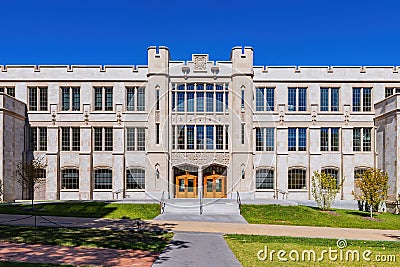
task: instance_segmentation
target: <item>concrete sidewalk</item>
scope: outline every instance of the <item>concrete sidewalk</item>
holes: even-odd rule
[[[66,217],[45,216],[46,221],[38,216],[37,223],[40,226],[57,227],[57,224],[66,227],[84,227],[95,228],[118,229],[123,229],[139,227],[144,230],[157,231],[163,230],[167,231],[180,232],[216,233],[237,234],[251,234],[260,235],[283,236],[320,238],[340,238],[366,240],[400,241],[400,230],[359,229],[353,228],[336,228],[324,227],[302,226],[274,225],[252,224],[208,222],[174,221],[149,220],[147,221],[135,221],[124,219],[114,220],[116,219]],[[24,225],[26,226],[34,224],[34,217],[23,215],[0,214],[0,224],[15,225]]]

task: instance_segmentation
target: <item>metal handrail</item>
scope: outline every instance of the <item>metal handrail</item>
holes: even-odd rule
[[[239,191],[237,191],[237,198],[236,198],[239,208],[239,214],[241,214],[241,201]]]
[[[160,210],[161,208],[160,212],[162,215],[165,211],[165,196],[164,198],[165,191],[163,191],[162,194],[160,201]]]
[[[200,215],[202,215],[203,211],[203,207],[202,194],[200,194],[199,202],[200,202],[199,208],[200,210]]]

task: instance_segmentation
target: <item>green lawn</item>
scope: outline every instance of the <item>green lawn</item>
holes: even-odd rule
[[[241,205],[241,213],[246,220],[250,223],[259,224],[299,225],[306,226],[337,227],[341,228],[386,229],[391,229],[396,230],[400,229],[400,216],[389,213],[374,214],[375,219],[373,221],[369,220],[370,213],[351,210],[332,209],[331,211],[327,212],[315,208],[303,206],[290,206],[268,205]]]
[[[400,258],[399,242],[364,241],[358,240],[347,240],[347,246],[340,250],[337,246],[337,240],[333,239],[303,238],[262,236],[246,235],[225,235],[225,239],[232,250],[238,259],[244,267],[263,266],[399,266]],[[307,253],[302,256],[304,250],[311,250],[315,251],[315,262],[312,256],[309,261]],[[322,254],[323,249],[329,251],[329,247],[333,250],[337,250],[336,254],[332,252],[330,261],[328,253]],[[279,250],[284,250],[286,254],[281,253],[281,258],[286,258],[287,261],[280,261],[277,255]],[[365,254],[368,261],[363,259],[363,253],[367,250],[371,250],[371,255]],[[353,254],[347,252],[350,250],[358,250]],[[260,250],[264,252],[260,254],[261,260],[257,256]],[[296,258],[296,252],[291,251],[296,250],[299,256],[298,261]],[[267,251],[267,258],[263,259],[265,254],[264,251]],[[377,262],[377,260],[387,260],[384,262]],[[271,261],[271,250],[276,250],[273,252]],[[359,256],[359,261],[357,261],[357,252]],[[335,255],[337,255],[337,259],[335,261]],[[322,257],[322,261],[317,260]]]
[[[116,230],[91,229],[85,228],[59,228],[37,227],[36,238],[34,232],[34,227],[10,226],[0,225],[0,241],[34,243],[54,245],[73,246],[99,247],[117,249],[137,249],[160,253],[172,238],[173,234],[171,233],[162,232],[161,229],[153,229],[158,231],[151,231],[125,230],[124,231]]]
[[[94,202],[82,202],[72,201],[70,202],[35,204],[35,214],[45,216],[57,216],[80,217],[107,218],[121,219],[121,218],[146,220],[153,219],[160,213],[160,206],[157,204],[128,204],[116,203]],[[13,214],[33,214],[31,210],[31,204],[0,204],[0,213]]]

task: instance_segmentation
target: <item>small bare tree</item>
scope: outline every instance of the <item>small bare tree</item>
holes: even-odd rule
[[[47,166],[47,165],[43,157],[39,158],[35,158],[29,161],[21,161],[17,163],[16,170],[16,180],[22,187],[22,188],[27,190],[29,197],[32,202],[32,210],[34,207],[34,198],[35,192],[40,186],[46,182],[43,178],[43,174],[42,172]]]
[[[373,210],[377,211],[380,203],[388,199],[388,174],[379,169],[373,168],[369,168],[359,177],[355,181],[356,186],[360,189],[360,194],[353,192],[354,197],[358,200],[364,201],[370,206],[371,218],[373,217]]]
[[[312,185],[312,194],[319,208],[323,210],[329,210],[331,207],[339,190],[342,185],[343,181],[339,184],[335,177],[332,176],[323,172],[314,171],[313,175],[311,179]]]

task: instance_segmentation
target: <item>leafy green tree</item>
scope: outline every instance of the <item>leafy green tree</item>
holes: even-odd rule
[[[313,175],[311,179],[312,185],[312,194],[319,208],[323,210],[329,210],[333,204],[337,194],[339,191],[342,183],[338,184],[336,178],[330,175],[323,172],[314,171]]]
[[[36,158],[29,161],[21,161],[17,163],[16,170],[16,180],[22,187],[22,188],[27,190],[29,197],[32,202],[32,210],[34,203],[34,193],[42,184],[46,182],[43,178],[42,172],[47,166],[43,158]]]
[[[379,204],[387,200],[388,196],[388,174],[379,169],[375,168],[368,168],[360,177],[356,177],[355,182],[356,186],[360,189],[360,193],[355,193],[353,190],[353,195],[357,200],[364,201],[370,206],[371,218],[373,217],[373,211],[378,211]]]

